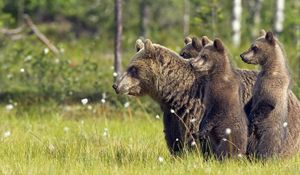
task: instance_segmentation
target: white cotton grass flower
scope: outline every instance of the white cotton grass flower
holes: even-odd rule
[[[44,51],[44,53],[46,56],[49,52],[49,48],[44,48],[43,53]]]
[[[103,104],[107,101],[103,98],[101,100],[102,105]]]
[[[117,71],[116,73],[115,71],[113,74],[113,77],[117,77],[118,75]]]
[[[64,132],[68,133],[66,132],[69,132],[70,128],[68,127],[64,127],[63,131],[64,129]]]
[[[230,128],[226,128],[225,131],[225,132],[226,135],[230,135],[231,133],[231,129]]]
[[[7,104],[9,105],[5,105],[7,106],[5,107],[7,111],[9,111],[13,110],[14,106],[13,104]]]
[[[24,67],[23,69],[22,67],[20,70],[21,73],[24,73],[25,71]]]
[[[56,58],[54,62],[57,64],[61,63],[60,62],[60,59],[58,58]]]
[[[127,102],[124,103],[124,108],[128,108],[130,104],[131,103],[127,101]]]
[[[240,152],[237,156],[240,158],[244,157],[243,156]]]
[[[193,140],[191,143],[191,146],[196,146],[196,141]]]
[[[65,49],[63,48],[61,48],[59,49],[61,53],[64,53],[65,51]]]
[[[29,55],[25,57],[24,62],[27,62],[32,60],[32,56],[30,55]]]
[[[158,162],[160,163],[164,162],[164,158],[161,156],[158,157]]]
[[[179,140],[177,137],[175,141],[178,142]]]
[[[3,133],[3,137],[6,138],[11,136],[11,131],[6,131]]]
[[[174,114],[176,112],[174,111],[176,110],[172,109],[169,111]]]
[[[284,128],[288,126],[288,123],[286,122],[284,122],[283,125]]]
[[[55,149],[54,145],[50,143],[48,146],[49,151],[51,152],[55,151]]]
[[[81,102],[84,106],[85,105],[88,103],[88,99],[87,98],[83,98],[82,100],[81,98]]]
[[[193,123],[197,121],[197,119],[195,118],[193,118],[189,120],[191,121],[189,122]]]
[[[225,142],[228,140],[225,138],[221,139]]]
[[[108,128],[104,128],[103,137],[109,137],[109,132]]]
[[[13,75],[14,74],[7,74],[7,79],[12,79]]]
[[[160,116],[158,114],[154,117],[157,119],[160,119]]]

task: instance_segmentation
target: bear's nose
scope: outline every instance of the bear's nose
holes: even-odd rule
[[[117,84],[114,83],[112,86],[112,87],[118,95],[119,92]]]
[[[112,87],[115,91],[117,89],[117,85],[114,83],[112,86]]]
[[[243,54],[240,54],[240,56],[243,60],[244,57]]]

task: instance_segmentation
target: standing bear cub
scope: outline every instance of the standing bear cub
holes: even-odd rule
[[[258,64],[261,66],[261,70],[258,76],[255,84],[253,90],[252,105],[252,109],[250,113],[250,120],[252,121],[250,127],[250,131],[257,138],[257,142],[254,148],[256,150],[252,152],[259,158],[266,158],[273,157],[276,155],[280,155],[283,151],[284,140],[286,140],[287,136],[288,98],[288,94],[290,82],[290,78],[282,48],[276,38],[274,37],[272,32],[265,33],[263,30],[263,36],[255,40],[250,49],[241,54],[241,57],[243,61],[249,64]]]
[[[199,134],[202,146],[206,147],[207,145],[217,159],[222,159],[228,157],[237,157],[246,154],[248,129],[247,124],[247,117],[243,109],[242,101],[240,98],[241,83],[238,76],[232,67],[226,51],[222,42],[218,39],[214,40],[213,44],[209,44],[209,40],[202,38],[202,44],[204,47],[197,58],[191,59],[191,64],[195,71],[207,74],[207,81],[205,88],[204,104],[206,107],[205,115],[200,124]],[[204,151],[205,154],[209,154],[209,152]]]

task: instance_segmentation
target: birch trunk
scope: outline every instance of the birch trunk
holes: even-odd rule
[[[114,72],[115,70],[114,77],[115,77],[119,76],[121,72],[121,65],[122,55],[121,51],[122,43],[122,0],[115,0],[115,34],[114,51]]]
[[[233,4],[232,19],[232,31],[233,33],[232,38],[233,44],[236,48],[237,47],[240,45],[241,39],[241,24],[242,6],[242,0],[233,0]]]
[[[273,29],[276,35],[280,34],[283,30],[284,16],[284,12],[285,0],[276,0],[276,9],[274,23],[274,29]]]
[[[140,5],[140,35],[145,38],[148,37],[148,32],[149,16],[149,6],[147,2],[147,0],[141,0]]]
[[[184,0],[184,9],[183,24],[183,29],[184,37],[185,37],[189,35],[189,31],[190,15],[190,4],[189,0]]]

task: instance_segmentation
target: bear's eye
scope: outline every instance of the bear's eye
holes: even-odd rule
[[[208,56],[207,54],[202,54],[201,56],[201,60],[202,58],[205,62],[207,60]]]
[[[251,49],[255,52],[257,52],[258,48],[258,47],[254,45],[254,47],[253,45]]]
[[[137,77],[138,75],[138,71],[137,67],[133,66],[132,66],[130,67],[129,67],[127,71],[129,75],[131,75],[133,77]]]
[[[190,56],[186,53],[184,52],[179,55],[184,58],[188,58]]]

